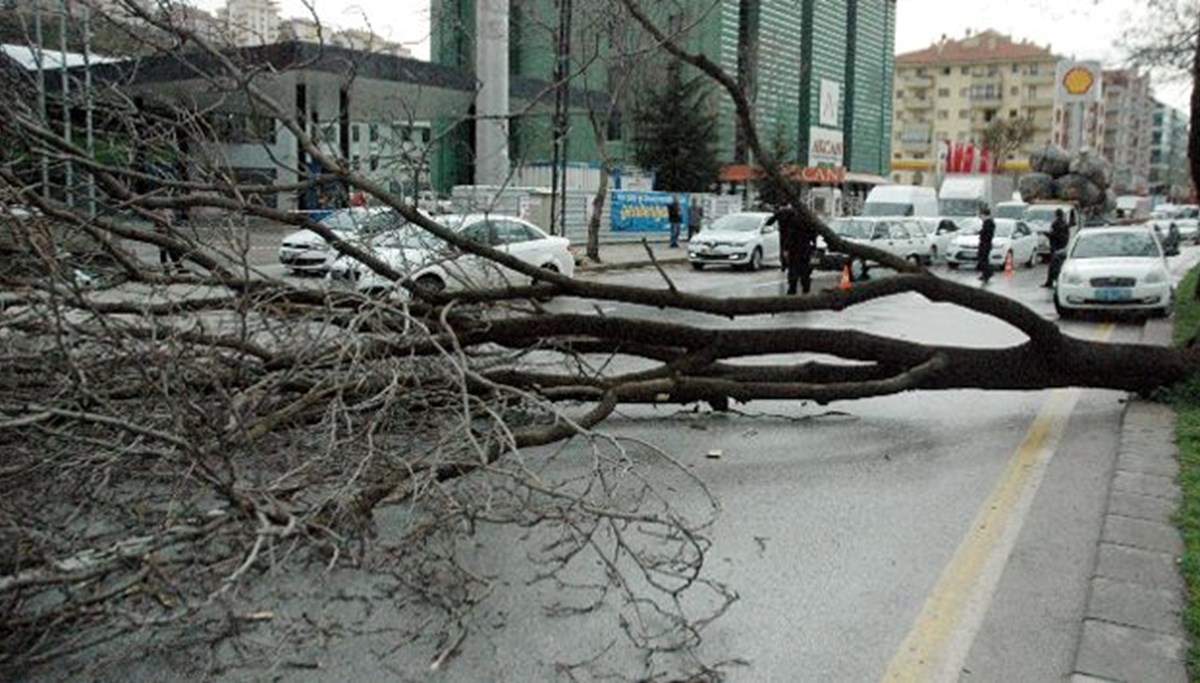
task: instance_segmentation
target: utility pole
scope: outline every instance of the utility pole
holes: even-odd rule
[[[72,110],[70,99],[69,74],[67,67],[67,28],[68,0],[60,0],[59,7],[60,56],[59,73],[61,82],[62,96],[61,107],[64,139],[69,146],[72,142],[71,114]],[[64,197],[68,206],[74,207],[73,164],[68,158],[65,165],[64,188]]]
[[[567,151],[566,147],[567,119],[566,113],[569,108],[569,97],[568,84],[570,53],[571,0],[557,0],[559,12],[556,52],[555,81],[555,99],[552,125],[553,135],[551,202],[550,213],[550,234],[566,235],[566,201]]]

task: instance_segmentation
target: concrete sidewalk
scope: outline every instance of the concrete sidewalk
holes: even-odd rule
[[[1186,664],[1190,640],[1182,620],[1186,597],[1179,561],[1184,546],[1173,519],[1180,503],[1179,469],[1174,438],[1175,414],[1169,406],[1131,396],[1124,413],[1116,465],[1111,479],[1107,509],[1097,551],[1071,682],[1188,682]],[[1173,327],[1172,321],[1149,320],[1143,329],[1143,344],[1170,345]]]

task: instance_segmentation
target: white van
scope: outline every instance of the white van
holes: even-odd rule
[[[863,206],[863,216],[901,217],[908,216],[932,218],[938,216],[938,198],[934,188],[920,186],[898,185],[879,185],[872,189],[868,195]]]

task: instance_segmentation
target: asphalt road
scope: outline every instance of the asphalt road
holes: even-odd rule
[[[759,402],[724,415],[677,407],[630,407],[601,425],[604,432],[623,438],[631,464],[662,488],[680,510],[702,518],[711,511],[674,463],[704,483],[721,505],[707,534],[711,541],[707,571],[740,596],[725,615],[706,628],[697,654],[704,663],[726,662],[730,681],[870,681],[893,680],[1046,681],[1063,679],[1071,670],[1115,455],[1124,394],[1106,390],[1033,392],[921,392],[829,405]],[[530,539],[505,536],[482,541],[474,550],[497,581],[495,591],[472,617],[496,628],[468,641],[438,675],[438,681],[545,680],[564,677],[558,665],[602,654],[603,670],[635,675],[696,666],[692,660],[664,654],[647,662],[623,653],[616,610],[603,610],[566,620],[548,618],[545,609],[563,597],[530,580],[523,563]],[[995,320],[912,295],[872,302],[841,313],[801,313],[734,322],[687,313],[672,313],[673,318],[709,325],[789,325],[851,327],[913,340],[984,347],[1020,343],[1022,335]],[[290,680],[421,679],[428,670],[407,660],[363,656],[388,648],[360,639],[321,653],[322,669],[289,673]],[[782,294],[782,274],[772,269],[753,273],[675,267],[666,270],[679,289],[719,296]],[[989,287],[1055,319],[1049,291],[1039,288],[1044,265],[995,278]],[[1063,328],[1072,336],[1133,342],[1140,337],[1140,324],[1070,321]],[[588,276],[629,284],[664,286],[657,271],[644,269]],[[605,314],[663,318],[663,311],[607,304]],[[269,274],[276,274],[270,244],[250,251]],[[586,461],[590,453],[574,442],[560,457],[563,462]],[[1200,255],[1191,247],[1173,261],[1178,275]],[[697,615],[713,603],[701,594],[684,601]],[[972,273],[942,271],[941,275],[973,284]],[[569,300],[554,304],[566,311],[584,306]],[[835,275],[820,275],[816,286],[830,286]],[[675,463],[655,454],[651,444],[671,455]]]

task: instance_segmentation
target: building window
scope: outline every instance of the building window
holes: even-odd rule
[[[1029,85],[1027,88],[1027,98],[1032,100],[1037,98],[1037,86],[1033,85]]]
[[[942,71],[942,75],[947,75],[947,76],[951,74],[951,67],[943,67]]]
[[[1039,71],[1039,64],[1032,64],[1029,66],[1028,73],[1030,75],[1038,75]]]
[[[958,117],[961,121],[970,118],[970,110],[966,109],[961,109],[958,113]]]
[[[960,72],[961,75],[967,75],[971,72],[968,66],[962,66]]]
[[[369,157],[369,171],[377,171],[379,167],[379,158],[376,154]]]
[[[949,118],[949,114],[948,110],[938,110],[937,115],[937,120],[946,120]]]
[[[927,92],[925,89],[917,89],[914,94],[918,100],[925,100]]]
[[[896,92],[896,100],[900,100],[904,99],[904,94],[903,89],[898,89]]]
[[[1014,109],[1010,109],[1012,110],[1009,110],[1009,118],[1017,118],[1019,114],[1018,110]]]
[[[987,68],[987,76],[994,77],[998,75],[998,66],[992,65]]]
[[[917,68],[916,72],[916,76],[920,77],[924,77],[927,75],[927,71],[926,67],[922,66]]]
[[[429,143],[431,140],[431,129],[426,127],[421,129],[421,139],[423,143]]]
[[[1014,74],[1018,74],[1019,72],[1019,64],[1015,63],[1011,65],[1011,73]]]
[[[991,109],[987,109],[983,111],[983,122],[990,122],[995,119],[997,114],[997,110]]]
[[[373,123],[369,125],[369,142],[379,142],[379,128],[378,124]]]
[[[359,124],[355,124],[351,126],[351,141],[354,143],[358,143],[360,140],[360,128]]]
[[[939,88],[937,92],[938,97],[950,97],[950,88]]]

